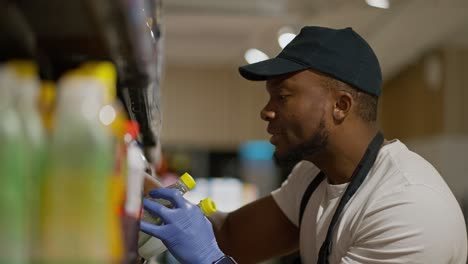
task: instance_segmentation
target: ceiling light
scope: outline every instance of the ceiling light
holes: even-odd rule
[[[386,9],[389,8],[390,5],[389,0],[366,0],[366,2],[368,5],[373,7]]]
[[[283,48],[291,42],[296,36],[296,34],[290,33],[282,33],[278,38],[278,42],[281,48]]]
[[[263,52],[257,49],[250,49],[246,51],[244,57],[246,61],[250,64],[262,61],[269,59],[268,55],[267,55]]]

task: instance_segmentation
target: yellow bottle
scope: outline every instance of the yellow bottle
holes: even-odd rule
[[[44,180],[43,213],[41,231],[41,242],[44,263],[93,263],[100,264],[115,263],[122,253],[110,240],[119,236],[112,232],[118,232],[117,223],[113,216],[110,182],[114,161],[113,137],[103,121],[101,114],[102,109],[108,104],[108,86],[102,77],[115,78],[115,70],[110,63],[97,64],[84,67],[69,72],[59,80],[58,85],[59,93],[55,126],[51,139],[51,146],[50,157],[46,176]]]
[[[125,197],[126,182],[125,167],[126,163],[124,159],[125,155],[124,151],[125,145],[124,139],[125,131],[125,126],[127,119],[122,106],[116,99],[116,71],[112,63],[106,62],[89,62],[82,65],[81,70],[88,71],[99,79],[105,87],[104,102],[104,106],[100,109],[99,116],[100,121],[106,126],[113,138],[113,150],[114,158],[113,171],[109,174],[108,198],[110,205],[108,212],[110,220],[108,226],[109,230],[110,248],[110,252],[113,262],[119,262],[124,256],[124,239],[122,227],[122,208]]]

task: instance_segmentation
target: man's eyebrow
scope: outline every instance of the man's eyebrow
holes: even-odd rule
[[[278,86],[273,88],[267,89],[267,92],[270,94],[277,94],[286,93],[290,94],[288,93],[293,93],[293,90],[289,88],[282,86]]]
[[[266,90],[270,93],[276,92],[277,93],[282,91],[293,92],[294,90],[292,87],[288,86],[286,86],[285,80],[275,80],[277,81],[272,81],[266,84]]]
[[[285,91],[289,92],[293,92],[295,90],[290,86],[283,85],[285,84],[283,83],[278,86],[277,87],[275,90],[278,92]]]
[[[279,90],[291,91],[295,90],[290,86],[287,86],[281,85],[279,88]]]

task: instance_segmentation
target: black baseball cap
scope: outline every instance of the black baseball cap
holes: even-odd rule
[[[282,75],[296,72],[308,69],[312,69],[344,82],[367,93],[378,96],[381,95],[382,75],[378,59],[369,44],[357,33],[350,27],[342,29],[335,29],[313,26],[305,26],[300,32],[282,51],[277,57],[256,63],[239,67],[240,74],[246,79],[255,81],[266,80]]]

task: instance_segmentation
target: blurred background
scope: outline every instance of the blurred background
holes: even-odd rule
[[[381,63],[384,79],[383,95],[380,100],[379,118],[382,129],[387,139],[398,138],[432,163],[442,174],[461,203],[468,199],[465,195],[468,188],[467,170],[468,127],[468,52],[468,2],[463,0],[391,0],[387,1],[369,0],[268,0],[229,1],[209,0],[198,1],[180,0],[164,1],[165,47],[165,65],[162,77],[161,102],[163,111],[162,142],[164,151],[176,161],[179,155],[185,155],[196,175],[210,177],[239,176],[238,166],[233,165],[239,157],[240,146],[251,140],[267,140],[266,125],[258,116],[267,99],[263,82],[252,82],[241,79],[237,67],[248,63],[246,57],[252,48],[264,53],[258,59],[276,56],[281,50],[280,41],[296,33],[305,25],[316,25],[341,28],[350,26],[363,36],[374,49]]]
[[[315,25],[340,28],[351,27],[363,36],[374,49],[380,61],[384,78],[383,95],[380,100],[379,116],[382,129],[387,139],[398,138],[433,164],[446,180],[465,211],[468,212],[468,106],[468,15],[468,0],[391,0],[387,1],[343,0],[266,0],[230,1],[208,0],[201,1],[174,0],[165,2],[165,67],[161,89],[163,114],[162,139],[164,149],[177,160],[177,155],[187,155],[196,176],[243,178],[240,164],[243,159],[238,147],[252,140],[267,140],[266,125],[258,116],[267,99],[263,82],[252,82],[241,79],[236,67],[254,61],[276,56],[281,50],[281,42],[298,33],[303,25]],[[275,178],[269,175],[258,182],[256,186],[266,189],[277,187],[288,172],[283,171]],[[248,58],[251,50],[256,48],[259,58]]]
[[[433,164],[451,188],[468,216],[468,103],[468,26],[468,0],[203,0],[77,1],[39,0],[31,2],[20,0],[12,1],[0,0],[0,62],[14,58],[32,58],[38,62],[40,80],[57,80],[64,72],[88,60],[112,60],[117,70],[117,94],[129,118],[138,122],[140,127],[139,143],[163,184],[172,184],[185,171],[193,175],[198,185],[186,195],[195,202],[209,195],[217,202],[219,210],[230,211],[279,187],[290,171],[276,168],[270,158],[275,149],[268,142],[265,123],[260,118],[260,111],[269,99],[262,82],[252,82],[242,79],[237,70],[239,66],[275,57],[303,26],[310,25],[340,28],[351,27],[365,38],[373,48],[380,60],[384,79],[383,94],[379,103],[380,125],[387,139],[398,138]],[[158,261],[172,263],[165,254]],[[287,263],[287,260],[274,260],[275,263]]]

